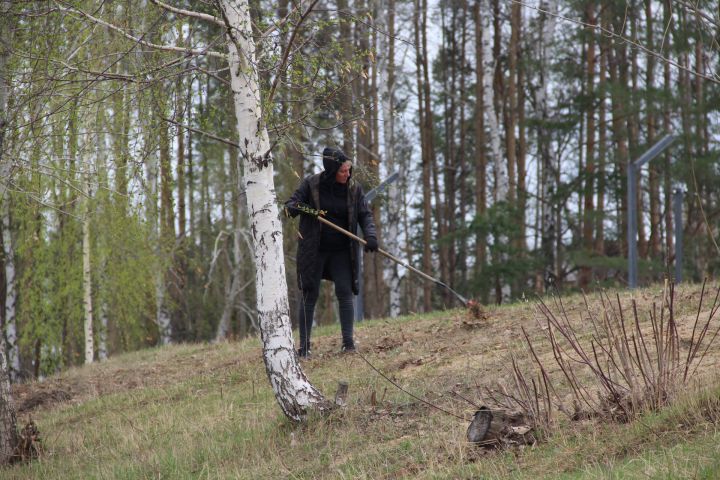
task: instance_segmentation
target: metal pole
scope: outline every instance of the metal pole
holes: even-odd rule
[[[637,249],[638,229],[637,204],[637,180],[641,167],[656,157],[671,145],[677,139],[672,135],[666,135],[649,149],[635,161],[629,163],[627,173],[627,184],[628,226],[627,232],[628,250],[628,284],[629,288],[633,289],[637,287],[638,277],[638,253]]]
[[[646,163],[653,159],[671,145],[676,139],[676,137],[672,135],[666,135],[649,149],[634,162],[637,168],[641,167]]]
[[[673,208],[674,224],[675,246],[675,283],[678,284],[682,282],[683,241],[683,221],[682,217],[683,209],[683,201],[684,193],[682,189],[675,189],[673,196]]]
[[[637,243],[637,232],[638,228],[637,221],[637,197],[636,166],[631,162],[628,166],[627,177],[628,201],[628,228],[627,232],[628,250],[628,284],[629,288],[633,289],[637,287],[638,268],[637,264],[638,260]]]

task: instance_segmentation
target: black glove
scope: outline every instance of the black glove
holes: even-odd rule
[[[378,243],[376,238],[372,236],[365,238],[366,244],[364,250],[367,252],[373,252],[377,251],[378,247]]]

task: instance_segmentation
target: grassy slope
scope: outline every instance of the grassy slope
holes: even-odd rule
[[[0,471],[0,478],[494,478],[499,477],[530,478],[629,478],[649,476],[655,478],[720,478],[720,436],[716,421],[720,416],[720,388],[712,387],[709,393],[689,395],[675,406],[626,426],[580,422],[559,431],[547,443],[519,451],[485,454],[464,441],[467,423],[433,409],[400,392],[371,369],[360,357],[338,355],[338,327],[319,329],[314,348],[315,358],[303,364],[312,381],[331,397],[340,379],[350,382],[349,406],[324,418],[312,418],[300,427],[285,420],[276,404],[266,378],[258,340],[212,345],[183,345],[147,350],[116,357],[105,363],[72,370],[38,384],[21,385],[14,390],[22,422],[31,414],[41,430],[46,451],[42,460]],[[454,311],[362,323],[356,330],[361,350],[371,362],[407,389],[456,414],[468,418],[474,409],[450,394],[453,389],[479,401],[479,387],[508,376],[507,352],[520,349],[520,325],[536,338],[539,334],[531,302],[486,310],[489,317],[478,325],[468,327],[464,312]],[[676,311],[684,337],[689,336],[700,288],[687,285],[676,296]],[[571,318],[580,319],[582,298],[577,296],[563,299]],[[649,306],[660,288],[637,292],[641,308]],[[705,363],[705,371],[711,372],[719,355],[717,346]],[[32,399],[41,404],[30,409]]]

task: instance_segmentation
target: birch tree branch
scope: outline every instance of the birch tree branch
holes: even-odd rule
[[[177,126],[199,134],[203,135],[220,142],[236,148],[240,148],[240,145],[236,143],[218,136],[212,134],[189,126],[178,122],[172,119],[168,118],[161,118],[165,121]]]
[[[164,3],[159,0],[149,0],[154,4],[170,12],[185,16],[199,19],[213,23],[220,26],[225,27],[224,23],[221,19],[211,15],[193,11],[178,8]]]
[[[232,83],[228,80],[223,78],[216,74],[222,71],[228,70],[228,68],[226,68],[212,72],[198,66],[197,65],[196,70],[213,78],[219,82],[224,84],[229,87]]]
[[[163,45],[155,44],[134,36],[119,27],[98,18],[88,13],[71,6],[59,7],[58,10],[63,12],[82,16],[97,24],[105,27],[141,45],[158,50],[180,53],[190,56],[208,56],[226,60],[228,55],[205,49],[198,49],[186,48],[168,45]]]

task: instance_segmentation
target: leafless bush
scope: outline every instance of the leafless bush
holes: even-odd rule
[[[512,358],[512,381],[509,389],[501,386],[489,392],[494,400],[506,408],[520,409],[538,427],[549,427],[555,409],[575,420],[598,417],[624,422],[632,420],[640,413],[656,410],[668,404],[676,392],[688,384],[720,332],[720,326],[711,326],[719,308],[720,286],[716,290],[709,313],[702,313],[706,297],[706,281],[703,285],[690,339],[681,341],[675,315],[675,287],[667,281],[659,304],[654,300],[643,323],[635,299],[631,300],[630,307],[623,306],[619,294],[613,300],[605,293],[599,294],[599,302],[591,306],[586,296],[580,321],[586,325],[572,324],[561,298],[553,296],[553,309],[541,299],[537,303],[538,321],[543,333],[542,341],[550,345],[552,361],[538,355],[538,345],[523,327],[524,338],[530,355],[538,371],[532,377],[520,370],[516,357]],[[566,383],[571,392],[570,396],[560,397],[554,384]],[[554,372],[555,379],[547,372]]]

